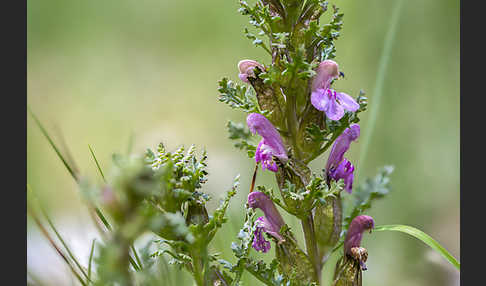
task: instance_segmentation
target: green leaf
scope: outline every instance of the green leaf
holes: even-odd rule
[[[397,231],[405,233],[410,235],[420,240],[429,246],[445,258],[445,259],[459,270],[460,270],[460,263],[443,247],[436,241],[431,237],[422,231],[416,228],[410,226],[404,225],[384,225],[380,226],[376,226],[373,231]]]
[[[365,182],[356,188],[353,192],[354,202],[354,206],[349,215],[345,219],[344,226],[343,228],[347,230],[348,226],[355,217],[361,214],[365,211],[371,208],[372,202],[377,199],[382,198],[389,192],[390,188],[389,186],[390,180],[389,176],[393,171],[393,166],[385,166],[380,169],[378,174],[372,179],[368,178]]]
[[[253,158],[256,150],[256,145],[250,142],[252,137],[251,133],[247,127],[242,123],[235,123],[232,121],[227,121],[226,127],[228,128],[229,138],[230,139],[237,141],[234,145],[237,149],[244,150],[247,152],[249,158]]]
[[[228,104],[232,108],[236,109],[240,109],[247,113],[261,113],[258,108],[258,104],[257,102],[256,95],[253,89],[249,89],[245,86],[242,86],[226,78],[219,81],[219,86],[218,91],[220,92],[219,101]]]

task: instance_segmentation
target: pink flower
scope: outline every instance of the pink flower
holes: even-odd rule
[[[247,124],[250,130],[253,134],[257,133],[263,138],[258,145],[255,154],[255,159],[257,163],[262,161],[262,170],[268,169],[271,171],[276,172],[278,169],[277,165],[273,158],[274,156],[284,162],[288,160],[287,153],[285,147],[278,131],[266,117],[257,113],[252,113],[247,116]]]
[[[271,199],[267,197],[264,193],[260,192],[251,192],[248,196],[248,205],[252,208],[258,208],[262,210],[264,214],[264,216],[258,218],[256,222],[256,229],[254,238],[252,246],[258,251],[267,252],[270,248],[270,242],[266,241],[263,235],[263,232],[267,233],[275,237],[278,241],[282,241],[283,237],[279,234],[281,227],[285,224],[280,214]]]
[[[348,193],[352,193],[352,188],[354,177],[354,167],[344,156],[345,152],[349,149],[351,142],[356,140],[360,134],[360,126],[357,124],[353,124],[346,128],[340,136],[335,140],[329,155],[328,160],[325,167],[327,174],[328,179],[332,179],[336,181],[343,178],[345,185],[345,189]]]
[[[359,104],[350,96],[344,93],[337,92],[329,87],[333,79],[337,78],[339,75],[338,67],[337,63],[331,60],[325,60],[318,65],[317,73],[312,82],[311,104],[320,111],[324,111],[327,117],[332,120],[340,120],[344,115],[344,110],[355,112],[359,109]]]
[[[263,65],[262,65],[256,61],[252,60],[243,60],[238,63],[238,68],[240,72],[239,77],[243,82],[248,83],[249,83],[248,77],[255,77],[254,71],[255,67],[257,67],[262,71],[264,71],[264,69]]]
[[[344,243],[344,250],[347,255],[352,255],[351,249],[355,247],[360,247],[361,239],[362,241],[362,236],[364,231],[371,231],[374,227],[374,221],[372,217],[365,215],[361,215],[355,217],[352,221],[349,227]]]

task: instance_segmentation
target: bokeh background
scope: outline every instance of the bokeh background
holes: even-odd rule
[[[234,261],[230,248],[243,221],[241,210],[255,164],[227,138],[226,120],[243,121],[246,116],[217,101],[217,81],[225,75],[237,81],[237,61],[247,58],[269,63],[267,55],[243,36],[243,29],[250,26],[246,17],[237,12],[239,6],[236,0],[102,0],[30,0],[27,5],[28,21],[28,105],[53,135],[61,133],[81,172],[95,182],[102,182],[87,146],[92,146],[103,169],[109,173],[112,153],[127,153],[131,144],[133,153],[140,153],[162,142],[170,149],[193,144],[208,151],[210,176],[204,190],[213,195],[213,209],[237,174],[241,174],[240,194],[230,203],[229,222],[211,246],[227,260]],[[392,192],[367,213],[375,218],[376,224],[406,224],[420,228],[437,240],[458,259],[460,254],[459,239],[459,0],[407,0],[402,7],[385,81],[377,122],[363,169],[357,171],[358,181],[375,174],[379,167],[389,163],[396,167],[392,177]],[[31,118],[27,114],[27,177],[29,183],[78,257],[86,265],[92,238],[98,237],[74,182]],[[368,94],[370,110],[374,103],[373,90],[383,44],[395,0],[348,1],[334,0],[344,13],[344,28],[337,43],[337,61],[347,77],[336,83],[339,90],[355,95],[362,89]],[[369,250],[368,270],[364,274],[364,285],[459,285],[459,272],[421,242],[402,233],[377,232],[364,236],[363,245]],[[69,285],[74,282],[66,267],[29,217],[27,224],[27,264],[29,275],[47,281],[46,285]],[[179,285],[192,285],[186,273],[175,270],[170,274]],[[260,172],[257,183],[275,186],[273,175]],[[362,145],[359,140],[350,150],[350,160],[358,160]],[[311,163],[315,172],[322,170],[327,154]],[[302,230],[295,219],[284,216],[299,236]],[[259,285],[250,275],[244,275],[245,285]],[[368,112],[364,112],[361,123],[363,133],[367,126]],[[328,280],[331,274],[325,272],[323,280]]]

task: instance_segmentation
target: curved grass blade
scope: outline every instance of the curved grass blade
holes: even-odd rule
[[[460,271],[460,263],[443,247],[436,241],[431,237],[422,231],[413,227],[408,226],[404,225],[383,225],[375,227],[373,231],[399,231],[410,235],[420,240],[429,246],[437,252],[447,260],[454,266]]]
[[[393,44],[401,12],[403,0],[396,0],[391,17],[389,26],[384,43],[384,47],[379,62],[375,84],[373,91],[373,104],[371,109],[370,107],[369,123],[367,124],[362,137],[362,147],[361,147],[357,170],[361,170],[364,165],[368,151],[369,145],[373,132],[375,126],[383,91],[388,63],[389,62]]]

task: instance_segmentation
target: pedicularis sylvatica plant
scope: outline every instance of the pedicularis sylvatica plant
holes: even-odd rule
[[[103,185],[97,186],[81,176],[56,147],[35,117],[37,122],[79,185],[97,222],[101,222],[102,242],[97,242],[97,253],[93,255],[94,241],[88,267],[82,267],[57,232],[67,253],[44,231],[53,245],[82,285],[163,285],[165,281],[156,265],[168,255],[171,259],[170,263],[192,274],[196,285],[241,285],[242,275],[246,272],[266,285],[321,285],[321,274],[324,267],[334,267],[332,285],[361,285],[369,251],[361,245],[363,234],[374,230],[399,230],[421,239],[458,267],[458,262],[430,237],[414,228],[399,225],[375,226],[375,219],[363,213],[372,207],[372,202],[388,193],[392,167],[384,166],[375,177],[367,179],[359,186],[354,185],[354,177],[358,171],[345,154],[360,137],[359,115],[367,109],[367,99],[362,92],[354,96],[333,88],[333,84],[345,76],[335,59],[336,53],[335,43],[343,27],[343,15],[338,8],[320,0],[261,0],[252,5],[240,0],[240,12],[249,18],[256,32],[245,29],[245,36],[268,53],[266,60],[261,62],[245,58],[238,63],[239,80],[234,81],[224,78],[219,82],[219,100],[233,109],[246,113],[246,123],[227,122],[229,138],[235,141],[235,147],[245,152],[256,163],[246,202],[240,211],[245,217],[235,241],[229,244],[235,257],[225,259],[210,251],[211,241],[227,220],[225,213],[239,185],[238,176],[218,208],[211,212],[205,208],[210,196],[202,191],[207,175],[207,153],[198,156],[194,146],[170,152],[161,144],[154,150],[148,150],[144,156],[113,155],[114,168]],[[271,172],[275,175],[278,191],[256,183],[257,172]],[[282,210],[300,220],[301,229],[291,229],[280,214]],[[135,240],[147,232],[156,237],[138,251],[134,246]],[[327,160],[319,159],[322,169],[313,173],[308,164],[326,152]],[[252,252],[261,252],[274,258],[269,264],[255,258]],[[336,265],[326,263],[333,252],[341,255]],[[331,22],[322,24],[319,19],[327,12]],[[31,207],[31,214],[42,229],[42,224]],[[299,244],[296,235],[301,230],[304,242]],[[90,149],[98,167],[104,178],[93,151]]]

